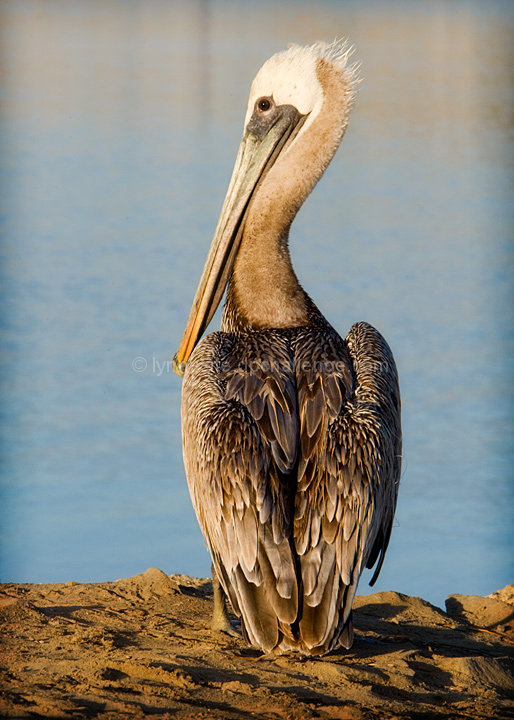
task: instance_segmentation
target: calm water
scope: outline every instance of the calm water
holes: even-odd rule
[[[380,329],[393,347],[400,373],[404,412],[404,468],[395,531],[377,589],[395,589],[441,603],[449,592],[488,593],[513,580],[512,387],[514,351],[512,309],[512,56],[514,15],[512,3],[432,2],[264,2],[12,2],[0,4],[2,63],[1,201],[2,237],[2,538],[0,578],[11,581],[111,580],[157,566],[168,572],[208,575],[210,562],[189,501],[181,457],[179,411],[180,381],[165,364],[176,350],[224,194],[240,137],[250,82],[263,60],[289,43],[348,36],[355,43],[364,78],[342,149],[294,223],[291,251],[301,280],[333,325],[344,334],[355,320],[367,320]]]

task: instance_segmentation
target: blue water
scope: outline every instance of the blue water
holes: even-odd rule
[[[512,92],[514,13],[511,3],[325,2],[159,2],[103,3],[13,0],[0,6],[2,60],[1,114],[2,352],[1,580],[27,582],[111,580],[157,566],[170,573],[209,574],[209,559],[190,504],[181,457],[179,406],[180,382],[167,363],[178,345],[235,158],[251,79],[264,59],[289,43],[348,36],[355,45],[364,78],[341,150],[293,225],[291,245],[298,276],[330,321],[344,335],[355,320],[369,320],[389,339],[399,367],[403,401],[404,465],[398,510],[390,550],[376,587],[420,595],[440,606],[451,592],[487,594],[513,580],[513,319]]]

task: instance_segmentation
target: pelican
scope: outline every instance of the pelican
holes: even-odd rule
[[[252,83],[241,144],[223,207],[179,349],[174,358],[174,370],[183,377],[181,412],[184,462],[192,502],[212,558],[214,594],[213,628],[231,630],[224,602],[227,596],[248,643],[266,654],[296,651],[305,655],[321,655],[339,647],[350,648],[353,641],[352,604],[362,570],[376,566],[371,585],[378,577],[389,541],[396,504],[401,462],[400,398],[397,373],[391,350],[380,333],[364,321],[353,325],[344,339],[334,330],[299,283],[292,266],[288,245],[289,228],[296,214],[330,162],[345,132],[357,80],[348,45],[341,41],[304,47],[294,46],[269,58]],[[228,287],[220,331],[200,339]]]

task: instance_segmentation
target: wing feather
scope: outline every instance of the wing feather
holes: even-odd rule
[[[197,516],[211,553],[220,581],[243,625],[249,641],[265,650],[271,650],[285,637],[292,638],[290,626],[296,620],[298,612],[298,588],[294,558],[290,540],[292,519],[289,477],[296,463],[298,422],[294,374],[291,370],[290,352],[286,340],[273,348],[274,357],[268,357],[265,344],[254,337],[244,346],[245,356],[240,355],[241,346],[229,333],[213,333],[200,343],[190,358],[184,379],[182,411],[184,431],[184,456],[189,487]]]
[[[206,337],[193,352],[184,377],[183,396],[184,458],[192,500],[221,583],[242,623],[248,641],[264,650],[295,648],[313,654],[326,652],[338,644],[352,645],[351,607],[362,569],[376,565],[373,583],[382,565],[392,527],[400,473],[401,449],[400,408],[397,374],[390,350],[378,332],[364,322],[353,326],[344,342],[327,324],[286,331],[255,331],[243,337],[219,332]]]
[[[300,622],[300,632],[306,643],[318,648],[333,648],[339,637],[345,646],[351,642],[352,632],[349,625],[352,604],[360,574],[366,565],[371,567],[378,558],[378,573],[385,553],[395,508],[400,469],[401,441],[399,394],[396,370],[390,349],[378,332],[363,322],[352,327],[345,342],[325,329],[298,335],[296,356],[301,458],[298,465],[298,485],[295,505],[294,538],[302,569],[304,613]],[[308,368],[303,374],[298,368]]]

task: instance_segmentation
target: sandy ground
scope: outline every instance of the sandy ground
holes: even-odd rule
[[[237,638],[211,634],[208,628],[212,603],[211,582],[182,576],[168,576],[155,568],[141,575],[109,583],[90,584],[0,585],[2,636],[1,678],[2,718],[96,718],[100,720],[149,717],[211,720],[215,718],[297,720],[312,718],[351,719],[514,718],[512,659],[514,643],[514,585],[487,597],[454,595],[447,599],[447,613],[422,600],[389,591],[357,598],[355,605],[356,640],[352,650],[310,660],[291,655],[264,659]]]

